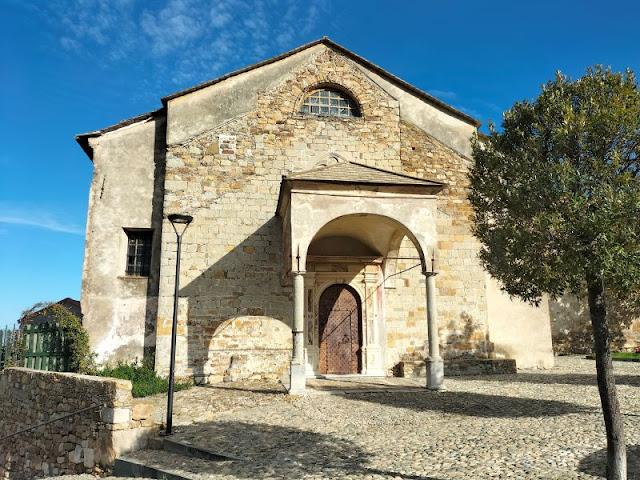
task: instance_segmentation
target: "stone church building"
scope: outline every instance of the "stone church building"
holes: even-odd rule
[[[548,304],[537,308],[510,300],[487,275],[477,260],[479,245],[470,232],[471,207],[467,199],[468,172],[472,163],[470,143],[479,122],[326,38],[164,98],[160,109],[76,138],[95,166],[90,193],[81,302],[85,324],[101,363],[154,357],[157,372],[168,374],[177,243],[168,215],[175,213],[194,216],[183,237],[178,308],[176,375],[202,381],[270,378],[284,380],[294,392],[303,390],[307,376],[352,374],[376,376],[426,374],[430,388],[440,388],[447,362],[515,359],[519,367],[550,367],[553,362]]]

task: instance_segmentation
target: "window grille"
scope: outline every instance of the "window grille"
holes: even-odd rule
[[[320,115],[350,117],[359,117],[360,113],[356,104],[350,97],[341,91],[326,89],[318,89],[311,92],[305,97],[300,113]]]
[[[127,231],[128,239],[128,244],[127,263],[126,274],[133,276],[149,276],[150,270],[152,242],[152,231]]]

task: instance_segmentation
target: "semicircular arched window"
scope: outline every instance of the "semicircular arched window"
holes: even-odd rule
[[[333,89],[323,88],[311,91],[306,96],[301,107],[301,113],[308,114],[333,116],[348,117],[360,117],[360,112],[356,103],[353,99],[344,92]]]

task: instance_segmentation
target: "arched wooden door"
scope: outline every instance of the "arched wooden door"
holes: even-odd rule
[[[361,328],[361,304],[356,292],[349,286],[342,284],[337,284],[329,287],[322,293],[319,302],[320,366],[321,374],[351,374],[358,373],[361,369],[361,363],[360,348],[362,339]]]

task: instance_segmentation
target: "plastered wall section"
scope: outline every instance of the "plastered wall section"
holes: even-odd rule
[[[142,360],[145,346],[152,347],[154,343],[159,271],[160,224],[162,216],[162,190],[164,154],[164,118],[158,118],[129,126],[90,140],[94,152],[94,172],[89,197],[89,213],[87,223],[81,302],[84,316],[83,323],[89,334],[92,348],[97,354],[99,363],[114,363],[119,360],[129,361]],[[125,228],[154,229],[151,273],[149,277],[126,276],[127,248],[128,239]]]
[[[434,139],[462,155],[467,157],[471,157],[471,137],[476,131],[476,127],[467,121],[456,117],[450,112],[445,111],[434,104],[430,104],[416,97],[414,93],[410,92],[391,81],[370,70],[358,64],[359,69],[368,77],[398,101],[403,120],[420,128]]]
[[[487,290],[489,315],[490,339],[493,345],[493,353],[496,359],[515,359],[517,368],[552,368],[554,364],[554,357],[551,338],[551,327],[549,319],[549,301],[547,297],[543,297],[539,307],[533,306],[517,299],[510,299],[508,295],[501,291],[498,283],[487,274]]]
[[[47,372],[18,368],[4,369],[0,377],[0,437],[82,410],[83,412],[0,441],[0,477],[16,480],[89,472],[97,465],[112,466],[117,456],[146,446],[149,436],[157,432],[152,419],[151,409],[146,405],[132,406],[131,381],[66,373]]]
[[[166,213],[180,212],[194,215],[194,221],[184,237],[179,312],[177,371],[185,375],[207,376],[213,379],[223,378],[232,365],[233,350],[220,349],[216,339],[220,326],[231,320],[239,333],[246,321],[253,324],[253,317],[260,317],[267,337],[272,330],[278,334],[267,343],[288,349],[291,324],[291,289],[281,285],[278,273],[282,263],[282,227],[280,218],[274,216],[282,175],[313,168],[317,163],[334,154],[342,158],[393,171],[411,173],[403,159],[401,126],[398,102],[368,78],[351,61],[322,46],[306,61],[263,86],[256,98],[255,110],[232,118],[190,138],[171,133],[172,125],[196,124],[201,118],[197,110],[179,108],[183,98],[170,101],[168,107],[169,127],[168,138],[182,141],[168,145],[164,209]],[[175,258],[175,235],[166,221],[163,230],[163,240],[158,324],[157,367],[160,372],[167,372]],[[363,113],[361,118],[316,117],[299,114],[299,104],[306,90],[322,84],[338,84],[360,102]],[[471,284],[463,307],[478,325],[485,325],[484,280],[481,275],[478,282]],[[238,333],[236,351],[245,352],[254,348],[255,337]],[[220,148],[220,135],[235,136],[235,148],[232,153]],[[214,94],[221,84],[189,95],[191,103]],[[461,313],[458,307],[451,316],[458,322]],[[278,371],[287,370],[284,364]]]

